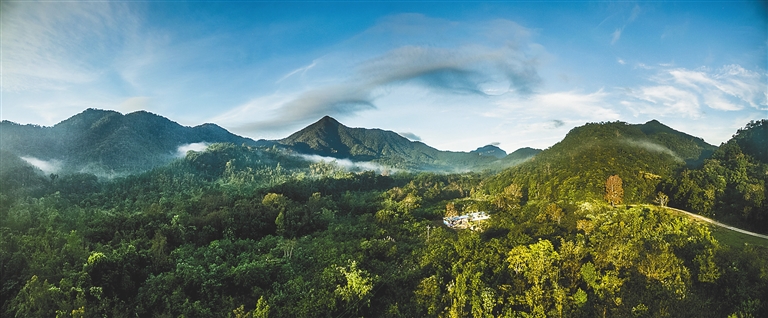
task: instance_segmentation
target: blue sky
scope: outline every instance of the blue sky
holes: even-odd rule
[[[0,8],[2,80],[1,119],[49,126],[89,108],[112,109],[125,113],[144,109],[189,126],[212,121],[233,132],[256,139],[282,138],[328,114],[348,126],[388,129],[443,150],[468,151],[493,142],[509,152],[521,147],[547,148],[563,138],[571,128],[590,122],[619,120],[638,124],[654,119],[718,145],[751,120],[768,118],[768,8],[759,1],[632,2],[620,1],[389,2],[385,1],[356,2],[306,1],[283,2],[221,1],[187,2],[51,2],[3,1]]]

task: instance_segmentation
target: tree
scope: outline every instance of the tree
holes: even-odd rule
[[[521,200],[523,195],[521,187],[515,184],[511,184],[504,188],[503,191],[494,198],[493,203],[500,209],[511,209],[520,206]]]
[[[455,217],[459,215],[459,213],[454,203],[452,202],[448,202],[450,203],[446,204],[446,211],[445,216],[448,217]]]
[[[656,203],[663,207],[667,206],[667,204],[669,201],[669,197],[665,194],[663,192],[659,192],[658,191],[657,196],[654,201]]]
[[[605,185],[606,189],[605,198],[612,206],[622,203],[624,193],[622,185],[622,179],[617,175],[611,175],[607,180]]]

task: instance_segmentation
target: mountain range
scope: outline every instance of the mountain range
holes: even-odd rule
[[[501,149],[490,144],[471,152],[455,152],[438,150],[419,141],[411,141],[395,132],[378,129],[350,128],[327,116],[288,137],[278,140],[255,140],[233,134],[218,125],[208,123],[193,127],[186,127],[164,117],[144,111],[125,114],[108,110],[88,109],[51,127],[32,125],[23,125],[7,121],[0,122],[0,148],[5,157],[16,156],[47,172],[88,172],[103,176],[109,176],[136,173],[166,164],[184,154],[184,149],[191,145],[196,145],[198,150],[211,143],[230,143],[255,147],[277,147],[290,153],[316,155],[333,159],[348,159],[354,161],[370,161],[397,169],[452,172],[488,169],[501,169],[518,164],[536,155],[540,150],[525,147],[508,155]]]
[[[283,146],[301,154],[313,154],[326,157],[341,159],[350,159],[354,161],[370,161],[394,168],[424,171],[443,171],[452,172],[472,170],[479,170],[495,167],[508,167],[526,160],[537,154],[539,150],[532,150],[522,149],[507,155],[505,151],[493,145],[488,145],[471,152],[455,152],[438,150],[419,141],[412,141],[395,132],[378,129],[352,128],[345,126],[330,116],[326,116],[318,121],[291,135],[286,138],[275,141],[269,141],[259,140],[260,144],[271,144]]]
[[[51,127],[32,125],[22,125],[7,121],[0,122],[0,149],[16,155],[29,161],[36,160],[55,167],[49,170],[76,171],[87,171],[102,175],[107,175],[140,172],[169,162],[174,159],[180,146],[198,143],[228,142],[237,144],[256,145],[255,141],[248,138],[237,136],[214,124],[205,124],[193,127],[185,127],[164,117],[143,111],[136,112],[124,115],[115,111],[89,109]]]

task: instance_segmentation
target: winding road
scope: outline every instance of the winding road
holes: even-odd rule
[[[744,234],[751,236],[768,240],[768,235],[760,234],[748,231],[728,225],[721,223],[709,218],[690,212],[675,208],[664,206],[664,208],[670,210],[686,214],[691,217],[714,225]]]

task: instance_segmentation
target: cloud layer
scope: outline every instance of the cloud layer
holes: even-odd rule
[[[537,70],[540,47],[530,43],[528,30],[510,21],[495,20],[470,28],[473,37],[480,39],[495,27],[502,27],[508,39],[487,45],[480,43],[447,43],[439,47],[411,43],[427,40],[433,33],[413,34],[436,28],[446,31],[462,30],[463,23],[429,18],[419,15],[403,15],[386,19],[358,36],[354,41],[361,42],[371,41],[370,37],[391,37],[406,32],[410,38],[410,43],[388,48],[384,54],[364,51],[361,55],[372,54],[355,63],[348,73],[338,78],[320,78],[304,87],[292,97],[280,96],[270,99],[258,98],[220,116],[223,121],[240,121],[237,129],[243,131],[255,131],[276,129],[302,124],[327,115],[338,115],[349,116],[361,111],[376,109],[378,99],[401,86],[417,86],[437,94],[460,95],[495,96],[510,93],[523,96],[533,94],[542,81]],[[350,69],[345,65],[335,65],[333,61],[340,58],[332,56],[314,60],[307,66],[299,68],[282,77],[278,82],[283,82],[298,73],[306,75],[319,68]],[[257,109],[270,109],[266,117],[256,121],[242,122],[242,115]],[[349,60],[341,60],[347,65]]]

